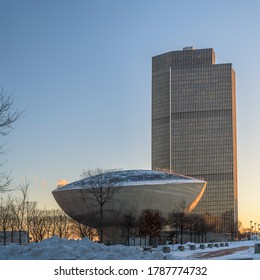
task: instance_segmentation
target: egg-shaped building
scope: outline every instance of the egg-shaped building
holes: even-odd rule
[[[169,212],[177,208],[181,202],[185,203],[186,211],[190,212],[197,204],[205,191],[206,185],[205,181],[177,174],[152,170],[123,170],[119,171],[112,171],[85,178],[62,187],[58,187],[52,192],[55,199],[59,205],[70,217],[79,222],[86,225],[93,226],[99,215],[102,206],[102,216],[103,224],[107,226],[115,225],[122,223],[123,216],[131,213],[137,217],[141,214],[142,210],[147,209],[159,210],[163,216],[167,218]]]

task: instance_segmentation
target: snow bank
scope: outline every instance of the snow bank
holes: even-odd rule
[[[85,259],[93,260],[100,259],[130,259],[134,259],[138,258],[142,251],[140,248],[134,247],[129,247],[121,245],[111,246],[107,246],[103,244],[96,243],[91,241],[87,238],[80,240],[72,240],[64,239],[56,237],[53,237],[37,243],[32,243],[25,245],[10,244],[10,245],[0,247],[0,260],[17,260],[21,259],[26,260],[42,260],[57,259],[61,260],[70,259],[78,259],[76,260]]]
[[[180,260],[200,259],[199,253],[216,252],[224,249],[237,248],[246,246],[250,246],[247,249],[223,256],[217,256],[210,259],[260,259],[260,254],[254,254],[254,244],[252,241],[242,242],[236,242],[230,243],[229,247],[223,248],[213,248],[199,249],[199,244],[196,244],[196,250],[190,250],[189,245],[191,244],[185,244],[185,251],[178,251],[178,245],[170,246],[170,253],[164,253],[163,246],[160,246],[151,250],[145,251],[140,247],[134,247],[121,245],[107,246],[103,244],[96,243],[91,241],[87,238],[80,240],[69,240],[56,237],[52,237],[41,242],[24,245],[11,244],[4,246],[0,246],[0,260],[50,260],[54,259],[59,260],[66,260],[70,259],[77,260],[165,260],[173,260],[171,259]]]

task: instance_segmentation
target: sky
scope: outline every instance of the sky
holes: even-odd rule
[[[151,62],[153,56],[173,50],[180,50],[187,45],[196,48],[214,48],[217,63],[231,63],[236,73],[237,106],[238,172],[239,218],[244,227],[248,227],[250,219],[260,225],[260,190],[258,176],[260,161],[260,113],[259,109],[260,45],[259,27],[260,23],[260,2],[256,0],[219,1],[135,0],[130,1],[114,0],[62,0],[0,0],[0,84],[3,89],[14,93],[14,107],[21,111],[25,110],[20,119],[15,123],[13,131],[6,137],[0,139],[1,143],[6,143],[7,153],[1,158],[4,163],[4,170],[11,173],[15,187],[26,179],[30,182],[30,199],[39,202],[39,206],[46,208],[54,208],[58,207],[51,193],[61,179],[70,182],[78,180],[83,169],[94,169],[98,167],[105,169],[121,168],[126,169],[151,169]]]

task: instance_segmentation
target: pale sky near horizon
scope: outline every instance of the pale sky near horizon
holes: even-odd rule
[[[260,18],[260,1],[254,0],[241,1],[171,0],[149,1],[95,0],[52,0],[38,1],[0,0],[0,84],[5,90],[14,91],[14,106],[20,110],[27,109],[22,117],[15,125],[15,129],[5,139],[1,138],[1,143],[5,142],[9,151],[3,159],[5,171],[11,170],[15,185],[26,178],[31,182],[30,197],[46,208],[58,207],[51,193],[61,179],[71,182],[79,179],[82,169],[101,167],[105,169],[115,168],[132,169],[151,169],[151,60],[153,56],[192,45],[196,48],[214,48],[217,63],[232,63],[236,73],[237,93],[238,182],[239,208],[239,217],[244,227],[248,227],[251,220],[260,224],[260,185],[258,177],[260,162],[260,112],[259,108],[260,100],[259,86],[260,70],[260,38],[259,34]]]

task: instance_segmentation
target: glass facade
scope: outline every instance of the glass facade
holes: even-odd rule
[[[235,74],[230,63],[224,64],[215,64],[215,54],[213,49],[194,49],[188,48],[181,51],[175,51],[152,57],[152,169],[165,169],[207,181],[207,188],[205,193],[194,212],[205,216],[209,222],[214,224],[216,232],[229,233],[235,228],[238,216],[237,201],[237,160],[236,127]]]

